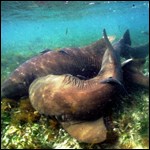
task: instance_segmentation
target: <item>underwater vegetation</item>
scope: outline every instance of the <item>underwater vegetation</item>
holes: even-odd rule
[[[148,95],[147,93],[140,90],[138,92],[133,95],[132,94],[132,99],[130,99],[131,101],[125,99],[123,100],[121,105],[123,106],[121,111],[118,112],[118,111],[113,114],[115,119],[114,118],[113,124],[114,122],[114,128],[113,130],[117,132],[119,135],[118,143],[119,143],[121,149],[127,149],[144,148],[148,148],[149,146],[149,134],[148,136],[149,130],[149,113],[148,115],[149,107],[148,105],[149,101]]]
[[[117,135],[118,139],[114,141],[115,137],[110,137],[109,140],[100,144],[87,144],[79,142],[75,139],[70,136],[67,132],[62,129],[54,119],[45,117],[45,116],[39,114],[34,110],[30,104],[29,100],[21,100],[18,105],[14,100],[6,99],[2,100],[1,112],[2,118],[1,122],[2,128],[2,143],[1,148],[12,149],[12,148],[17,149],[22,148],[20,149],[28,148],[26,149],[55,148],[83,148],[81,149],[88,148],[92,149],[97,148],[111,148],[124,149],[145,148],[149,148],[149,137],[148,133],[149,125],[148,102],[149,104],[148,96],[147,92],[140,91],[132,96],[132,100],[130,102],[125,99],[121,101],[121,110],[117,107],[113,107],[112,109],[115,113],[112,113],[113,125],[113,130]]]
[[[52,148],[56,149],[59,148],[90,149],[97,149],[102,148],[106,149],[111,148],[122,149],[149,148],[149,113],[148,115],[149,107],[149,102],[148,91],[143,91],[143,89],[139,89],[136,93],[132,94],[132,96],[128,98],[123,98],[119,103],[115,103],[111,110],[111,114],[113,129],[114,134],[110,135],[108,140],[100,144],[87,144],[79,142],[75,139],[70,136],[57,122],[57,121],[51,118],[41,115],[36,111],[32,107],[30,103],[29,99],[23,99],[18,102],[10,99],[3,99],[1,103],[1,132],[2,136],[1,137],[1,148],[4,149],[33,149],[48,148]],[[145,65],[147,69],[149,63],[147,58]],[[113,140],[117,138],[117,140]]]

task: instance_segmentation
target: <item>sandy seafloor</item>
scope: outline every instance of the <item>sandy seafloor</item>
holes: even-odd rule
[[[65,47],[80,47],[91,44],[101,38],[103,27],[107,30],[108,35],[115,36],[117,41],[122,36],[126,29],[129,29],[131,34],[132,46],[137,46],[146,43],[149,39],[149,1],[112,2],[106,1],[101,2],[99,1],[72,2],[68,1],[61,1],[57,2],[53,1],[41,1],[21,2],[17,1],[11,2],[7,1],[2,3],[1,10],[2,16],[1,21],[1,40],[2,44],[1,49],[1,82],[3,82],[10,74],[13,70],[25,61],[47,48],[54,50]],[[70,136],[53,120],[39,114],[30,106],[29,100],[22,100],[17,103],[8,99],[3,99],[1,103],[1,134],[1,148],[11,149],[12,148],[25,148],[29,149],[46,148],[87,148],[91,149],[110,148],[115,148],[119,149],[126,148],[130,149],[139,148],[149,148],[149,100],[148,90],[144,89],[140,89],[132,95],[131,100],[122,99],[120,105],[115,105],[112,109],[112,115],[114,127],[117,137],[113,134],[110,140],[100,144],[87,144],[79,142]],[[143,68],[144,75],[149,75],[149,55]]]

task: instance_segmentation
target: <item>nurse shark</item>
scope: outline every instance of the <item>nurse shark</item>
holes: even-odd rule
[[[55,75],[68,74],[78,77],[81,79],[89,79],[97,75],[101,67],[102,58],[107,48],[106,44],[103,38],[101,38],[101,39],[91,45],[80,48],[66,48],[55,51],[48,50],[44,51],[39,55],[32,58],[28,60],[22,64],[16,69],[14,70],[7,80],[5,80],[1,87],[1,98],[5,97],[9,98],[18,99],[25,96],[28,96],[29,92],[28,90],[31,83],[37,78],[51,74]],[[113,44],[114,49],[120,52],[121,56],[125,57],[128,55],[124,52],[126,51],[130,52],[131,46],[131,41],[130,37],[129,30],[127,30],[119,41]]]
[[[32,106],[39,112],[46,115],[58,117],[62,116],[66,121],[61,122],[62,126],[67,130],[70,135],[74,137],[78,140],[82,142],[91,143],[99,143],[105,140],[107,131],[103,122],[103,118],[100,117],[106,104],[110,101],[110,99],[117,91],[117,86],[123,88],[123,77],[120,59],[120,54],[116,51],[114,49],[108,39],[104,29],[104,38],[107,48],[104,54],[102,59],[102,63],[98,64],[102,67],[96,77],[86,80],[82,80],[74,76],[66,74],[62,75],[50,75],[38,78],[39,79],[34,80],[30,86],[29,91],[29,96]],[[71,118],[71,122],[67,120]]]

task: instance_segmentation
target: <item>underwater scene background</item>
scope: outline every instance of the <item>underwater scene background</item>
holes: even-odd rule
[[[1,44],[1,84],[11,73],[11,72],[28,59],[38,54],[42,51],[48,48],[54,50],[65,47],[82,47],[90,44],[96,41],[102,37],[102,30],[106,28],[108,35],[114,36],[116,41],[121,38],[126,29],[129,29],[131,36],[132,46],[138,46],[147,43],[149,40],[149,1],[132,1],[128,2],[122,1],[72,1],[11,1],[2,1],[1,12]],[[99,144],[87,144],[79,142],[62,129],[60,125],[54,120],[41,115],[32,108],[28,99],[23,99],[18,102],[10,99],[3,99],[1,103],[1,134],[1,148],[11,149],[12,148],[25,148],[29,149],[46,148],[83,148],[93,149],[104,148],[114,148],[119,149],[126,148],[130,149],[139,148],[149,148],[149,99],[148,90],[144,89],[138,89],[137,92],[133,93],[131,99],[122,98],[120,104],[115,104],[112,109],[113,130],[115,133],[110,136],[109,140]],[[145,75],[149,75],[149,56],[148,56],[144,65],[143,71]]]

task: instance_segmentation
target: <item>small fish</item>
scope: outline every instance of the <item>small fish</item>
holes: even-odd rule
[[[67,36],[68,32],[68,28],[66,28],[66,31],[65,33]]]

